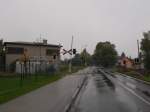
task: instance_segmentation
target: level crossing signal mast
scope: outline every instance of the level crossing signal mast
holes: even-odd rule
[[[71,46],[70,50],[67,50],[63,49],[63,54],[62,52],[63,55],[68,54],[70,55],[70,59],[69,68],[69,72],[73,71],[72,70],[72,55],[75,55],[76,53],[76,49],[73,49],[73,43],[74,37],[72,35]]]
[[[70,59],[69,68],[69,72],[73,71],[72,70],[72,55],[75,55],[77,51],[76,49],[72,49],[68,50],[63,49],[63,52],[60,52],[64,55],[69,54],[71,58]]]
[[[67,54],[72,55],[72,54],[75,55],[77,51],[75,50],[77,49],[70,50],[72,49],[68,50],[63,49],[63,50],[62,54],[65,55]]]

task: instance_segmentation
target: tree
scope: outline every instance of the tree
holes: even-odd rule
[[[143,55],[144,60],[143,58],[143,60],[145,68],[148,70],[150,70],[150,32],[146,33],[143,33],[144,38],[142,39],[141,44],[141,48]]]
[[[3,44],[3,40],[1,38],[0,41],[0,71],[5,69],[5,53]]]
[[[80,55],[82,60],[82,63],[86,66],[90,64],[91,62],[91,56],[87,51],[85,48],[81,53]]]
[[[99,42],[96,46],[93,57],[94,59],[95,64],[100,65],[102,65],[104,67],[111,67],[115,65],[117,61],[117,52],[115,48],[115,45],[110,43],[111,42]]]
[[[78,66],[82,65],[82,60],[80,54],[76,54],[72,60],[72,64],[76,66],[77,66],[80,65]]]
[[[3,41],[4,40],[0,39],[0,56],[3,55]]]
[[[75,65],[82,65],[86,66],[91,64],[91,56],[87,51],[85,48],[80,54],[76,54],[72,60],[72,64]]]

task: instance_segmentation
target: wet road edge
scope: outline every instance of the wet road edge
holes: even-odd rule
[[[71,100],[67,105],[64,110],[64,112],[70,112],[70,111],[78,96],[80,92],[88,78],[89,77],[85,76],[84,77],[82,81],[81,85],[78,86],[76,90],[71,99]]]

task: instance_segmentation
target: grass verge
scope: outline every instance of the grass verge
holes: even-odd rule
[[[129,70],[116,69],[115,68],[115,72],[117,72],[122,73],[135,78],[145,81],[150,82],[150,75],[144,74],[144,75],[139,73],[139,72],[133,70],[127,69]]]
[[[49,84],[60,79],[65,76],[65,75],[70,74],[67,67],[62,68],[59,72],[58,72],[54,74],[49,75],[47,74],[36,74],[31,76],[25,77],[23,81],[20,80],[20,76],[19,75],[11,76],[4,76],[0,77],[0,104],[4,103],[10,100],[27,93],[43,86],[47,84]],[[79,70],[85,68],[83,67],[73,67],[72,73],[77,72]]]

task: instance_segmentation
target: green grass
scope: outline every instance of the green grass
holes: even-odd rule
[[[146,76],[145,75],[144,80],[150,82],[150,76]]]
[[[3,78],[5,77],[1,78],[0,79],[0,104],[4,102],[9,101],[9,100],[21,95],[31,91],[40,87],[47,84],[55,81],[61,78],[61,76],[59,75],[54,75],[50,76],[38,76],[35,80],[35,76],[34,78],[33,76],[23,80],[22,85],[19,77]]]
[[[123,70],[124,69],[119,69],[117,70],[116,68],[116,72],[119,72],[127,75],[135,78],[149,82],[150,82],[150,75],[149,75],[143,74],[145,75],[138,73],[140,72],[138,72],[134,70],[129,69]]]
[[[53,82],[60,79],[61,78],[68,74],[71,74],[68,71],[68,67],[65,67],[61,69],[62,70],[54,74],[49,75],[47,74],[41,74],[33,75],[29,77],[27,77],[22,81],[20,80],[20,76],[17,75],[13,76],[4,76],[0,77],[0,104],[1,104],[17,97],[34,90],[41,87],[45,85]],[[73,68],[72,72],[76,72],[80,69],[82,69],[85,67],[73,67]]]

